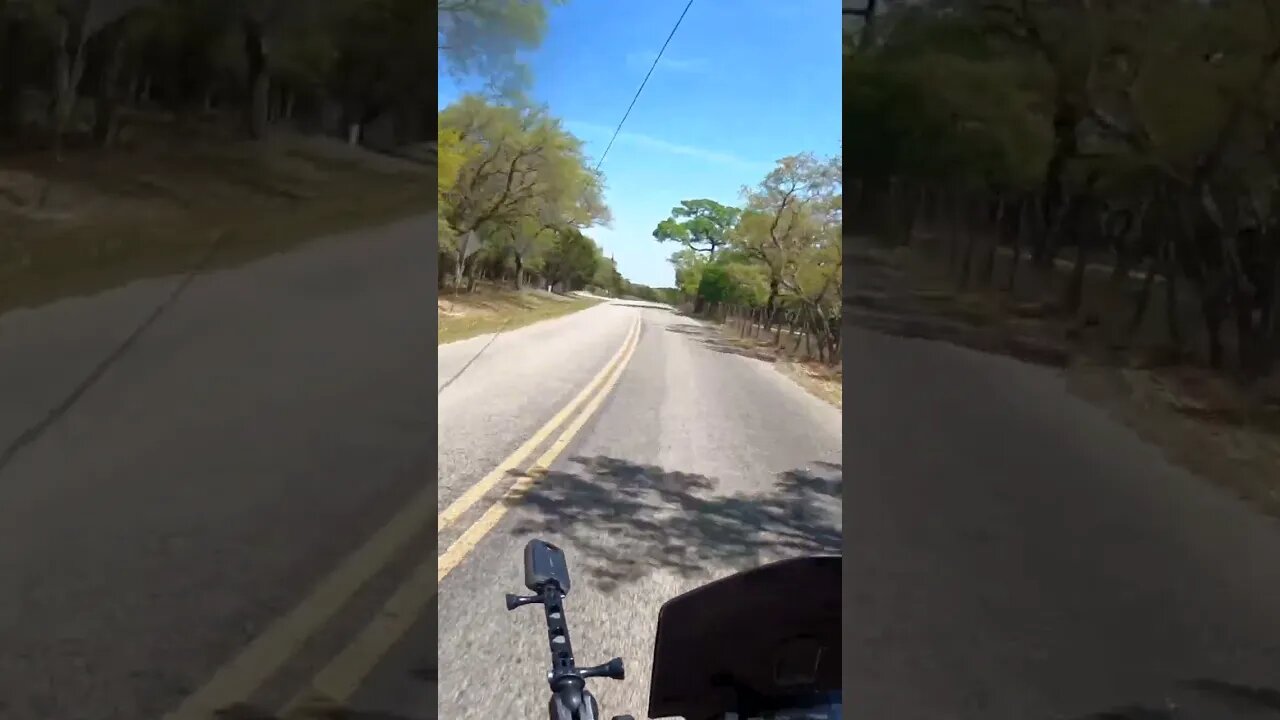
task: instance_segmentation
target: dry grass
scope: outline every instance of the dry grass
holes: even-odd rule
[[[437,341],[439,345],[501,330],[508,330],[576,312],[600,303],[598,299],[559,295],[539,290],[518,291],[490,286],[480,286],[474,293],[441,294],[438,303],[438,322]]]
[[[139,278],[187,271],[207,257],[214,266],[233,264],[280,251],[305,240],[431,211],[431,169],[356,149],[325,139],[282,135],[257,143],[237,141],[213,131],[157,124],[134,132],[147,140],[109,151],[85,150],[69,153],[63,162],[56,162],[44,151],[0,158],[0,223],[7,229],[0,241],[0,310],[37,305],[67,296],[89,294]]]

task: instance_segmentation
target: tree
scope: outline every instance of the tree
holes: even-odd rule
[[[548,114],[545,109],[496,104],[473,94],[440,112],[439,128],[456,132],[463,142],[479,149],[461,166],[456,183],[443,194],[442,210],[451,229],[461,237],[477,232],[509,244],[517,263],[517,284],[522,273],[525,255],[547,235],[609,222],[609,212],[602,199],[602,177],[588,168],[581,141],[564,130],[560,122]],[[460,280],[465,260],[460,248],[457,271]]]
[[[425,38],[434,21],[425,3],[418,0],[345,0],[354,3],[350,12],[340,16],[341,25],[336,32],[336,55],[330,88],[341,103],[345,127],[352,142],[357,141],[366,126],[395,107],[427,106],[427,85],[422,79],[436,59],[428,56]]]
[[[601,255],[597,260],[595,273],[591,280],[591,284],[604,290],[614,297],[622,296],[628,288],[625,280],[618,270],[616,262],[613,258],[605,258]]]
[[[1275,188],[1280,164],[1280,15],[1272,2],[1049,2],[1045,0],[924,0],[885,6],[873,44],[859,49],[846,66],[846,116],[856,127],[845,135],[855,144],[855,222],[875,214],[907,218],[907,223],[867,223],[876,229],[904,227],[893,239],[906,245],[917,242],[910,224],[918,217],[939,229],[916,250],[931,252],[941,243],[961,288],[969,282],[973,247],[985,243],[988,280],[997,244],[1009,245],[1013,256],[1007,287],[1012,288],[1026,244],[1039,275],[1032,282],[1051,311],[1072,319],[1090,306],[1085,267],[1103,253],[1113,264],[1111,286],[1127,290],[1130,268],[1146,266],[1146,276],[1121,324],[1136,330],[1157,276],[1164,277],[1170,346],[1181,355],[1188,340],[1180,319],[1181,295],[1192,291],[1204,325],[1195,342],[1203,348],[1209,364],[1255,378],[1275,364],[1278,347],[1280,249]],[[1058,294],[1055,259],[1062,248],[1076,248],[1072,270]],[[902,205],[904,194],[921,200]]]
[[[679,242],[695,252],[705,253],[708,258],[714,258],[716,251],[727,243],[726,236],[736,223],[740,213],[738,209],[709,199],[683,200],[681,205],[672,209],[670,218],[660,222],[653,233],[653,237],[660,242]]]
[[[538,47],[546,30],[547,16],[546,4],[540,0],[438,0],[438,17],[437,50],[444,60],[441,64],[456,78],[480,77],[486,80],[490,89],[500,95],[514,97],[527,87],[530,80],[528,69],[518,58],[518,52]],[[553,4],[563,4],[563,0],[553,0]]]
[[[150,0],[31,0],[35,16],[43,19],[50,34],[55,60],[53,79],[51,129],[55,156],[61,158],[63,138],[72,116],[86,64],[88,43],[97,33],[109,27],[148,2]]]
[[[303,0],[7,0],[0,4],[0,131],[11,136],[18,132],[22,96],[36,86],[47,88],[50,100],[42,125],[56,152],[62,151],[64,137],[83,131],[81,110],[93,110],[93,134],[99,146],[110,147],[120,120],[136,113],[119,113],[121,109],[146,112],[160,105],[184,121],[234,115],[250,137],[261,137],[271,123],[287,120],[341,134],[328,117],[331,104],[343,107],[356,128],[388,113],[395,113],[398,143],[409,144],[427,136],[427,85],[420,80],[432,65],[425,46],[427,27],[434,27],[424,5],[416,0],[336,0],[322,4]],[[93,107],[80,103],[81,93],[92,95]]]
[[[750,258],[763,264],[767,273],[768,290],[765,302],[767,312],[771,317],[786,273],[793,270],[817,237],[824,237],[831,232],[831,214],[839,209],[841,175],[838,159],[820,159],[809,153],[782,158],[758,187],[742,189],[747,208],[738,227],[731,237],[734,246]],[[839,222],[835,221],[837,240]]]
[[[580,290],[594,276],[599,258],[599,250],[593,241],[576,229],[569,228],[557,233],[546,257],[546,273],[553,287],[558,286],[565,290]]]
[[[700,286],[703,272],[708,262],[703,256],[688,247],[673,254],[669,259],[674,268],[677,289],[687,297],[691,298],[700,298],[698,290]],[[697,299],[695,310],[701,311],[701,300]]]

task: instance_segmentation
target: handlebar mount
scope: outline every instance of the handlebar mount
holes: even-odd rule
[[[525,584],[534,594],[525,596],[506,593],[506,606],[508,611],[530,604],[542,604],[545,615],[551,656],[551,668],[547,676],[552,695],[549,702],[549,720],[599,720],[599,705],[586,687],[585,680],[596,676],[621,681],[626,677],[623,659],[616,657],[601,665],[579,668],[575,663],[564,606],[570,583],[563,550],[549,543],[535,539],[529,541],[524,550]],[[616,716],[611,720],[635,720],[630,716]]]

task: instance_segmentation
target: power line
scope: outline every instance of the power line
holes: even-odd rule
[[[676,32],[685,16],[693,3],[693,0],[689,0],[662,46],[654,61],[618,125],[594,169],[598,171],[622,128],[631,111],[669,43]]]

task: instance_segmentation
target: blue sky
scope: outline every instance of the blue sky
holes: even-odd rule
[[[741,186],[758,184],[778,158],[806,151],[832,156],[840,151],[841,115],[841,18],[838,0],[695,0],[601,167],[607,182],[606,200],[613,213],[612,228],[597,227],[586,231],[617,261],[620,272],[631,281],[659,287],[672,286],[675,277],[667,258],[679,247],[654,241],[652,229],[683,199],[709,198],[728,204],[739,204]],[[533,98],[565,121],[567,129],[583,140],[593,160],[598,159],[687,0],[570,0],[566,6],[552,8],[544,44],[527,58],[534,74]],[[464,90],[440,75],[440,107],[450,104]]]

